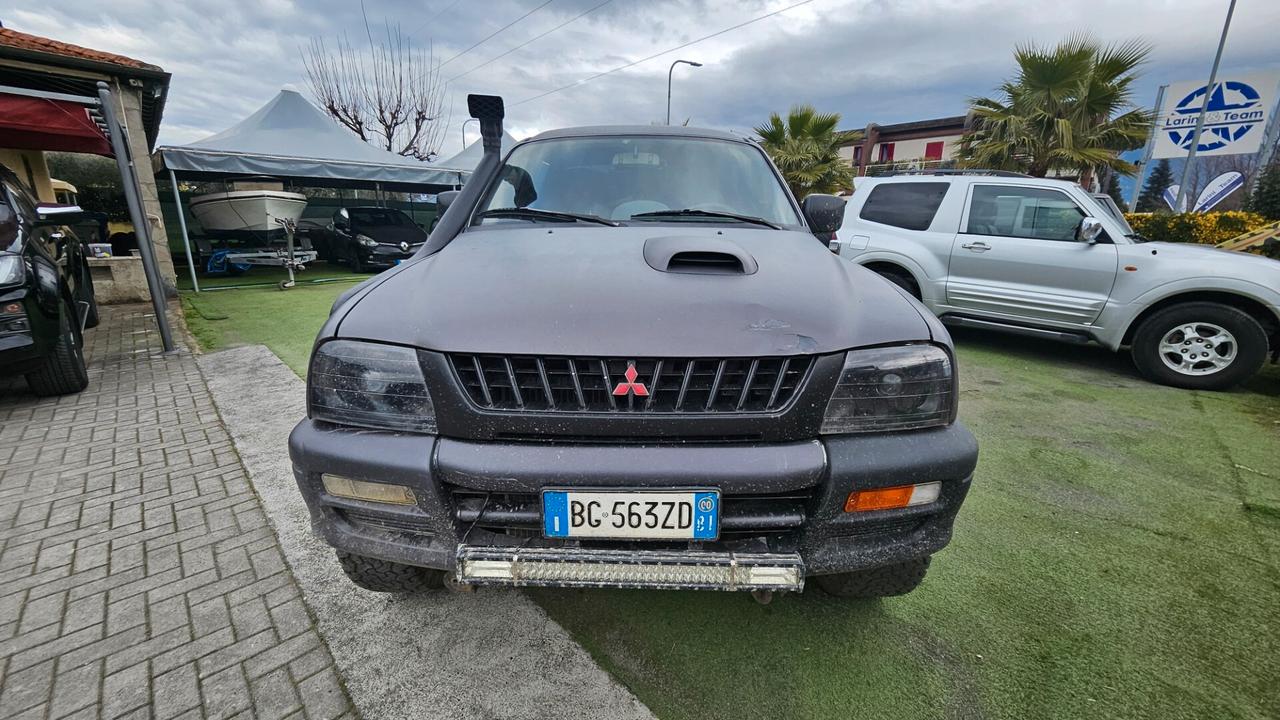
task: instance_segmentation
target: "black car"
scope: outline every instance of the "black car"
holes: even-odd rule
[[[88,381],[83,354],[83,330],[98,325],[98,313],[84,247],[68,226],[85,215],[76,207],[40,206],[10,171],[0,169],[0,358],[0,375],[24,374],[31,391],[42,396],[74,393],[86,388]]]
[[[402,211],[396,209],[370,206],[340,208],[334,215],[327,232],[312,231],[308,236],[322,261],[347,263],[356,273],[371,269],[385,269],[411,257],[427,239],[427,232]]]
[[[308,378],[308,414],[289,438],[295,477],[318,534],[334,547],[349,578],[367,589],[402,592],[452,581],[467,584],[800,591],[807,577],[838,597],[872,597],[906,593],[922,582],[932,554],[945,546],[971,481],[978,450],[973,436],[957,421],[957,363],[947,331],[921,304],[879,275],[829,253],[812,235],[838,229],[844,202],[817,194],[798,204],[758,143],[741,135],[680,127],[602,127],[548,132],[514,146],[503,162],[498,155],[501,122],[491,99],[481,126],[487,152],[464,190],[440,198],[449,207],[429,241],[412,259],[339,296],[313,350]]]

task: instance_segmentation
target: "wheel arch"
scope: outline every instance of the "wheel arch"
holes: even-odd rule
[[[1193,302],[1211,302],[1229,306],[1241,310],[1259,322],[1269,338],[1273,348],[1280,342],[1280,317],[1262,302],[1244,295],[1229,291],[1215,290],[1179,292],[1161,299],[1148,306],[1131,320],[1125,330],[1121,345],[1129,345],[1141,324],[1152,315],[1166,308],[1181,304]]]

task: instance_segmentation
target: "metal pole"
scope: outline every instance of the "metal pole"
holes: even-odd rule
[[[1174,212],[1179,212],[1183,206],[1187,193],[1197,150],[1201,135],[1210,98],[1213,94],[1216,77],[1235,6],[1237,0],[1231,0],[1217,48],[1205,94],[1197,120],[1184,166],[1179,190],[1174,205]]]
[[[670,125],[671,96],[672,94],[672,76],[675,66],[679,64],[687,64],[696,67],[702,67],[701,63],[680,59],[678,59],[671,64],[668,75],[667,99],[666,120],[666,125]]]
[[[123,185],[131,220],[135,227],[135,233],[139,238],[139,248],[149,287],[149,291],[164,352],[171,353],[175,350],[167,315],[167,305],[160,275],[156,262],[150,229],[141,203],[136,167],[123,130],[116,115],[111,93],[107,83],[99,81],[97,85],[102,112],[107,124],[112,148],[122,175]]]
[[[170,179],[182,237],[187,258],[187,263],[195,292],[200,293],[188,230],[185,220],[182,202],[174,171],[169,167],[168,174]]]
[[[1130,212],[1136,211],[1136,206],[1151,158],[1154,148],[1154,143],[1157,136],[1164,96],[1168,85],[1161,85],[1158,89],[1152,116],[1152,123],[1143,155],[1138,165],[1138,173],[1135,179],[1135,183],[1129,203]]]
[[[478,120],[474,118],[469,118],[464,120],[461,126],[462,142],[462,147],[464,150],[467,146],[466,143],[466,129],[467,123],[474,121],[478,123]]]

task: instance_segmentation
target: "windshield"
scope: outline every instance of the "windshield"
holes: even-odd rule
[[[1107,211],[1110,216],[1118,222],[1120,226],[1124,229],[1126,236],[1132,236],[1136,234],[1125,218],[1123,212],[1118,206],[1110,195],[1104,194],[1094,194],[1092,197]]]
[[[645,222],[700,223],[737,223],[760,227],[759,219],[773,225],[798,226],[802,224],[781,184],[758,148],[744,142],[664,136],[576,137],[538,141],[519,146],[513,150],[477,213],[483,223],[547,221],[536,213],[503,213],[498,211],[520,208],[604,219],[629,224]]]
[[[400,211],[389,209],[374,209],[356,208],[348,210],[351,220],[354,225],[367,227],[372,226],[401,226],[413,224],[409,217]]]

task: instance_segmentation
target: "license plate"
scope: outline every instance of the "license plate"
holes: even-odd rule
[[[596,491],[548,490],[543,492],[544,535],[548,537],[632,539],[670,539],[715,540],[718,536],[719,494],[713,490],[673,491]]]

